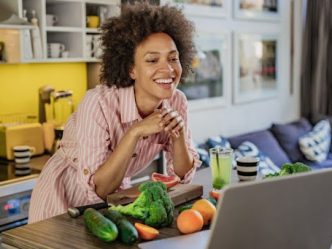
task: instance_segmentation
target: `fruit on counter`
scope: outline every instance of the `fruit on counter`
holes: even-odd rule
[[[169,197],[167,193],[167,189],[164,183],[160,182],[155,182],[149,181],[141,184],[139,187],[140,194],[136,200],[132,203],[125,206],[119,205],[110,207],[109,210],[115,210],[120,212],[121,214],[128,215],[141,220],[146,224],[153,227],[163,227],[171,225],[173,221],[174,217],[174,205],[172,201]]]
[[[110,220],[105,217],[99,212],[96,210],[92,208],[88,208],[84,211],[83,218],[84,216],[84,221],[90,232],[102,240],[108,242],[113,241],[117,238],[118,234],[118,230],[115,224]]]
[[[182,211],[177,218],[177,227],[180,232],[184,234],[194,233],[195,232],[200,231],[203,227],[203,225],[204,223],[202,214],[196,210],[192,209]]]
[[[209,200],[205,199],[201,199],[199,200],[198,200],[193,204],[192,209],[196,210],[201,213],[202,216],[204,221],[204,225],[206,225],[210,223],[216,212],[216,208]]]
[[[105,216],[115,223],[117,227],[119,232],[119,236],[118,236],[123,243],[130,245],[134,243],[138,240],[138,235],[137,231],[133,225],[128,221],[126,217],[125,217],[120,213],[116,211],[112,210],[107,210],[105,214]]]
[[[215,190],[212,190],[208,193],[210,194],[208,195],[216,200],[218,200],[220,196],[220,192]]]
[[[159,231],[156,229],[147,225],[140,223],[135,223],[134,225],[138,232],[139,236],[142,240],[152,240],[156,238],[159,234]]]
[[[157,181],[162,182],[166,185],[167,188],[170,188],[174,186],[180,182],[180,181],[179,177],[174,175],[175,176],[169,176],[165,175],[155,172],[151,174],[151,177],[152,181],[157,182]]]

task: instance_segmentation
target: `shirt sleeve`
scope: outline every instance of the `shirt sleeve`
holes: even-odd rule
[[[195,174],[197,168],[201,166],[202,162],[199,159],[198,153],[196,151],[193,144],[191,134],[190,128],[189,128],[187,115],[188,109],[188,103],[185,96],[181,93],[178,98],[180,98],[175,101],[175,107],[172,107],[182,116],[184,123],[185,135],[185,141],[189,152],[193,157],[193,166],[180,181],[182,183],[190,183],[192,180]],[[166,165],[167,174],[170,175],[176,175],[173,164],[172,145],[172,143],[170,139],[169,141],[165,146],[165,157],[167,162]]]
[[[85,191],[87,200],[90,203],[101,201],[101,198],[96,194],[94,182],[93,180],[95,172],[106,160],[109,153],[110,153],[109,148],[111,148],[111,141],[105,116],[100,98],[97,92],[88,92],[87,94],[79,106],[77,112],[77,118],[76,122],[77,131],[76,136],[78,148],[78,172],[77,176],[78,184],[80,184]]]

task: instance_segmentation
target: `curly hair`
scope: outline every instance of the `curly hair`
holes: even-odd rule
[[[159,6],[151,5],[147,2],[137,3],[130,5],[128,4],[123,6],[120,16],[111,18],[102,27],[102,36],[101,38],[103,50],[100,79],[102,83],[109,86],[126,87],[133,85],[135,81],[130,78],[129,72],[134,64],[134,56],[136,47],[147,38],[151,34],[160,32],[168,34],[173,40],[179,52],[180,62],[183,69],[181,80],[185,78],[191,68],[191,64],[195,53],[193,38],[194,32],[194,26],[184,15],[178,8],[169,5]]]

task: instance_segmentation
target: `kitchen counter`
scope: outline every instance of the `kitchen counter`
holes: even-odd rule
[[[21,248],[25,249],[38,248],[56,248],[60,249],[67,248],[85,248],[89,249],[98,248],[138,248],[138,242],[132,246],[128,246],[118,241],[107,243],[102,241],[88,232],[84,224],[84,221],[82,216],[75,219],[71,218],[66,214],[63,214],[43,221],[9,230],[2,233],[2,242],[5,249],[7,245],[11,246],[6,248]],[[193,183],[203,185],[204,196],[207,196],[211,187],[210,178],[211,180],[210,168],[206,168],[198,171],[194,179]],[[167,238],[180,235],[180,234],[176,227],[176,222],[174,221],[171,227],[164,228],[160,229],[160,234],[157,239]]]

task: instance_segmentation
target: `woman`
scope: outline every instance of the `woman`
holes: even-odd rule
[[[85,205],[100,202],[106,199],[107,195],[119,189],[130,187],[130,178],[145,168],[162,149],[166,152],[168,174],[178,176],[182,182],[189,182],[200,162],[191,142],[191,137],[187,122],[187,102],[185,96],[176,88],[180,81],[188,72],[194,54],[192,38],[193,34],[193,26],[176,7],[162,6],[151,6],[146,3],[137,3],[123,8],[121,16],[112,18],[103,27],[102,45],[104,49],[101,78],[102,84],[88,91],[78,108],[66,124],[60,148],[46,164],[33,191],[29,213],[29,223],[45,219],[66,212],[68,207]]]

